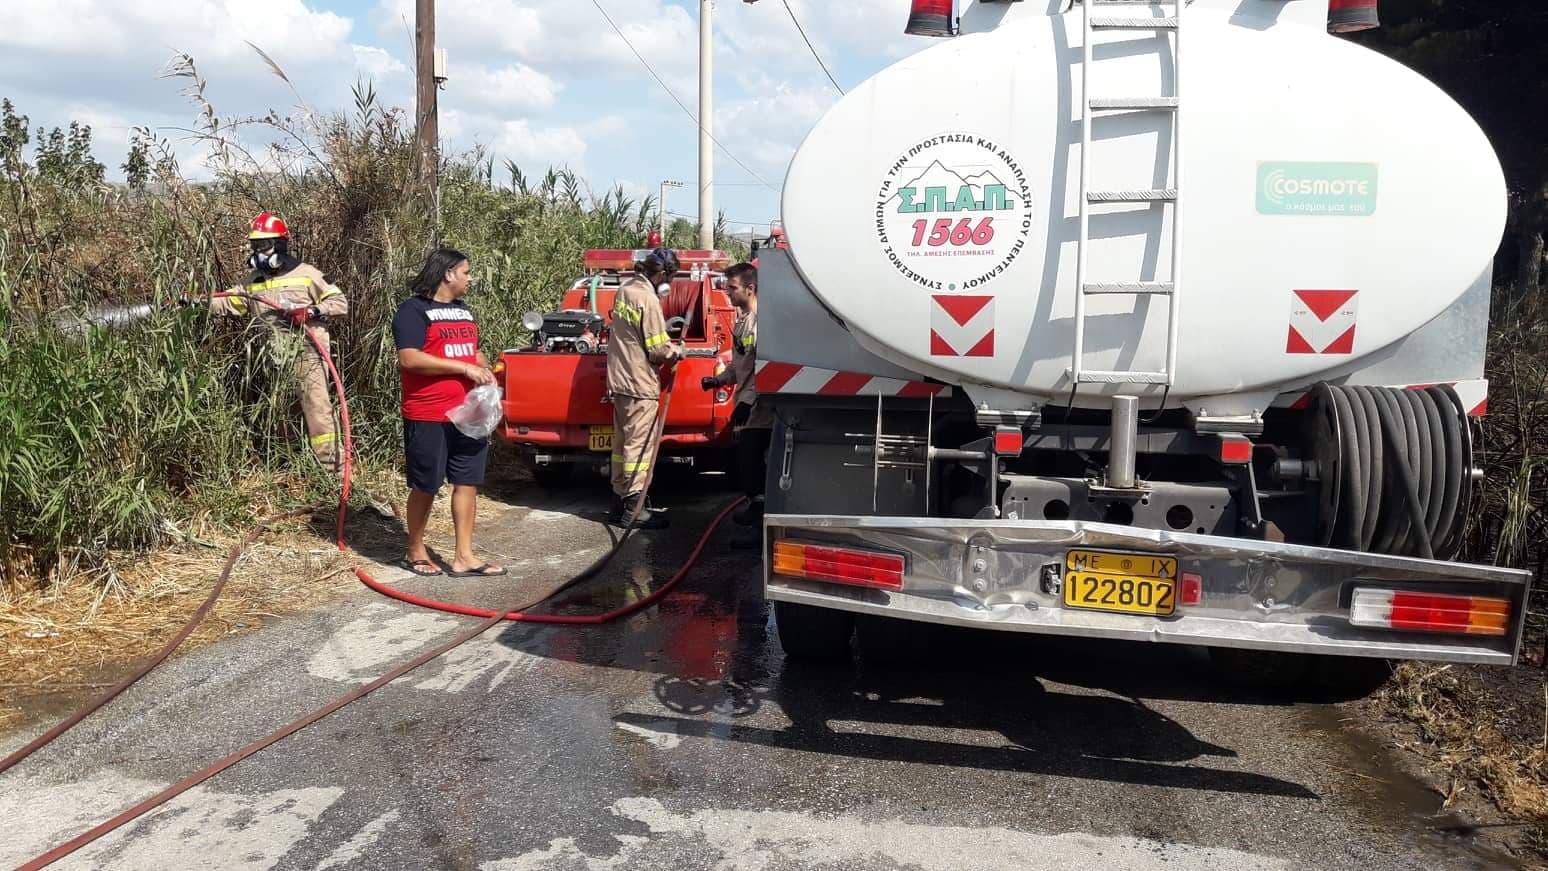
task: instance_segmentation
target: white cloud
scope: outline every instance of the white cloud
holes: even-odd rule
[[[471,135],[469,130],[468,119],[465,113],[455,109],[443,107],[439,114],[438,122],[440,134],[444,142],[453,143],[465,142]]]
[[[437,39],[456,63],[458,56],[506,56],[549,67],[614,73],[638,70],[638,60],[591,3],[584,0],[458,0],[437,9]],[[697,64],[697,18],[678,5],[659,0],[605,0],[603,5],[633,46],[664,75],[691,72]],[[384,34],[402,34],[404,22],[414,21],[414,0],[379,0],[376,18]]]
[[[191,114],[177,84],[156,78],[174,52],[189,53],[210,83],[209,95],[221,113],[252,114],[292,104],[295,97],[247,43],[263,49],[311,99],[330,103],[348,94],[349,81],[335,71],[353,68],[360,56],[349,44],[352,20],[297,0],[178,0],[4,0],[0,28],[0,79],[13,97],[41,96],[46,103],[93,102],[136,117]]]
[[[509,158],[528,171],[541,167],[565,165],[578,170],[587,150],[587,143],[578,130],[570,127],[540,127],[532,125],[526,118],[505,122],[500,126],[491,146],[498,158]]]
[[[356,70],[371,78],[380,79],[390,76],[404,75],[410,72],[409,67],[382,48],[352,43],[350,47],[354,55]]]
[[[761,175],[772,182],[781,177],[800,142],[839,96],[829,88],[818,84],[796,88],[766,77],[758,77],[748,90],[755,96],[724,102],[715,115],[716,137]]]
[[[630,129],[627,119],[619,115],[603,115],[583,125],[581,129],[582,135],[588,140],[622,135]]]
[[[259,44],[279,61],[290,60],[305,66],[320,59],[317,55],[336,56],[351,31],[351,21],[334,13],[314,10],[301,0],[267,0],[261,3],[238,0],[182,0],[173,4],[159,0],[117,0],[111,4],[92,0],[6,0],[7,27],[0,29],[0,46],[26,49],[55,56],[89,56],[103,63],[125,56],[165,55],[169,46],[192,52],[197,49],[207,57],[228,58],[247,52],[245,39]]]
[[[468,66],[466,70],[448,70],[456,85],[455,92],[460,102],[492,109],[523,111],[542,111],[553,107],[562,88],[561,84],[551,77],[525,64],[518,64],[494,70],[476,64]]]

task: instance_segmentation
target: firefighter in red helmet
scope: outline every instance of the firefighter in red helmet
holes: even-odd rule
[[[230,291],[262,298],[277,304],[279,309],[238,296],[212,298],[209,306],[213,314],[238,317],[249,316],[270,318],[290,328],[276,333],[276,352],[293,363],[311,450],[325,468],[336,473],[342,465],[342,451],[330,391],[326,365],[301,331],[308,326],[316,333],[325,354],[330,348],[326,320],[348,314],[348,300],[340,289],[327,281],[322,271],[290,255],[288,226],[280,217],[266,211],[253,219],[248,237],[251,251],[248,261],[251,272],[247,280]]]

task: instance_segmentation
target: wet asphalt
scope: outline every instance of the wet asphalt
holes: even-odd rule
[[[698,566],[660,607],[603,628],[505,624],[247,761],[57,865],[66,868],[375,869],[997,869],[1508,868],[1481,847],[1437,834],[1429,824],[1440,797],[1398,771],[1381,745],[1357,732],[1344,707],[1223,686],[1196,650],[924,630],[919,663],[899,668],[864,661],[818,668],[785,661],[761,589],[757,554],[730,550],[730,524],[713,535]],[[0,778],[0,867],[12,867],[459,632],[469,621],[361,593],[173,661],[57,743]],[[481,517],[480,546],[513,572],[500,580],[417,579],[387,569],[377,575],[412,592],[484,607],[507,607],[552,588],[606,550],[615,533],[600,522],[609,498],[602,483],[585,481],[557,494],[512,482],[491,489],[500,508]],[[675,520],[672,530],[640,534],[602,576],[570,593],[554,610],[586,614],[635,600],[672,576],[707,523],[732,497],[707,476],[657,485]],[[0,753],[46,727],[46,722],[0,739]]]

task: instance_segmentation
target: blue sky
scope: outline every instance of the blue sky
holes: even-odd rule
[[[244,42],[251,41],[276,58],[307,102],[320,111],[344,108],[357,78],[370,78],[388,103],[412,106],[412,0],[3,0],[0,4],[0,96],[10,97],[37,127],[79,120],[93,124],[103,162],[118,166],[133,126],[151,125],[175,140],[188,173],[204,172],[202,146],[177,131],[192,125],[195,111],[176,83],[156,76],[175,51],[192,55],[209,82],[209,97],[222,114],[233,116],[291,110],[297,100]],[[697,136],[693,123],[654,81],[588,0],[439,0],[439,43],[449,53],[450,79],[442,96],[442,131],[447,149],[459,151],[482,145],[534,175],[550,165],[567,165],[581,173],[598,193],[616,183],[639,197],[668,177],[689,182],[690,188],[671,193],[670,211],[696,214]],[[778,188],[791,155],[805,133],[838,96],[798,34],[781,0],[716,0],[716,137],[759,177]],[[824,60],[846,89],[930,42],[902,35],[909,0],[788,0]],[[697,0],[598,0],[684,103],[697,111]],[[717,156],[717,204],[738,228],[777,217],[778,195],[720,152]]]

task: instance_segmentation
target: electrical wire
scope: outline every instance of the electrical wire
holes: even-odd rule
[[[598,0],[592,0],[593,4],[640,62],[672,99],[712,141],[723,152],[735,163],[764,186],[777,193],[778,189],[745,164],[710,132],[705,129],[701,121],[675,93],[635,47]]]
[[[840,86],[831,72],[820,56],[809,38],[795,13],[787,0],[782,0],[783,5],[814,58],[822,69],[833,86],[842,96],[846,91]]]
[[[744,224],[754,226],[762,226],[772,224],[768,219],[754,221],[733,219],[729,217],[725,219],[725,225],[739,225]],[[668,216],[696,222],[699,218],[696,216],[670,211],[665,212]],[[779,223],[776,218],[772,223]]]

